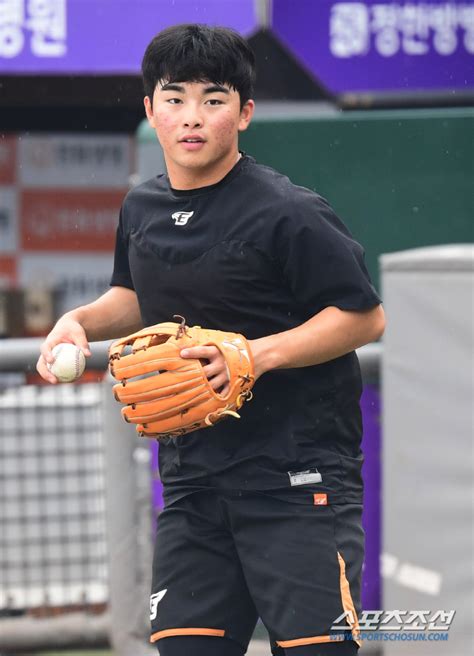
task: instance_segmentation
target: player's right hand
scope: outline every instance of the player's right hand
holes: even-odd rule
[[[55,376],[49,370],[47,366],[55,360],[52,354],[52,350],[58,343],[71,343],[77,345],[83,352],[87,358],[91,353],[85,331],[81,324],[72,318],[65,315],[60,318],[42,344],[40,349],[41,353],[36,365],[36,369],[43,379],[52,384],[56,384],[58,382]]]

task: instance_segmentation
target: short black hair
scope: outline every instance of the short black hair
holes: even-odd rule
[[[230,28],[209,26],[201,24],[179,24],[167,28],[157,34],[148,45],[142,61],[142,72],[145,95],[152,100],[155,88],[160,81],[171,82],[210,82],[221,85],[225,84],[239,93],[241,107],[252,97],[255,78],[255,56],[245,39],[237,32]]]

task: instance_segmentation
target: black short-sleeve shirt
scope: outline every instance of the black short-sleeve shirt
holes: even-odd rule
[[[144,326],[171,320],[176,313],[185,317],[187,324],[238,332],[252,340],[296,327],[329,305],[345,310],[367,310],[381,302],[370,280],[361,247],[324,199],[308,189],[292,184],[288,178],[244,155],[230,172],[218,184],[187,191],[172,190],[166,175],[158,176],[131,190],[123,202],[117,234],[114,269],[111,284],[136,290]],[[228,419],[211,428],[160,443],[160,472],[169,500],[203,485],[265,491],[285,490],[298,479],[288,473],[311,470],[316,491],[327,492],[333,502],[360,501],[362,492],[360,443],[362,430],[360,409],[361,379],[355,352],[320,365],[266,372],[254,385],[254,399],[242,408],[240,420]]]

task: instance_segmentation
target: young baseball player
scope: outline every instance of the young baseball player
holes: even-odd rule
[[[226,419],[212,428],[165,440],[160,445],[160,470],[166,504],[158,520],[151,599],[152,640],[162,656],[243,656],[259,616],[268,630],[273,654],[281,656],[345,656],[357,653],[361,571],[363,556],[361,453],[360,370],[354,349],[379,338],[384,331],[384,314],[364,264],[363,250],[323,197],[291,182],[288,178],[238,150],[238,134],[247,128],[253,116],[254,57],[246,42],[232,30],[191,24],[171,27],[158,34],[148,46],[143,61],[146,115],[163,148],[167,172],[133,189],[124,200],[118,226],[111,289],[98,300],[64,315],[44,342],[37,370],[52,383],[57,381],[46,368],[54,344],[70,340],[89,354],[89,340],[111,339],[182,314],[188,325],[241,333],[249,339],[255,367],[254,399],[242,408],[240,420]],[[201,358],[212,388],[225,392],[228,379],[224,359],[216,346],[194,347],[180,356]],[[331,627],[342,614],[344,631],[336,641]]]

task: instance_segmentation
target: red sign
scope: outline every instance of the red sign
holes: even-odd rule
[[[7,256],[0,256],[0,288],[10,288],[16,286],[17,277],[17,273],[16,258]]]
[[[0,183],[14,183],[16,176],[16,137],[0,137]]]
[[[21,230],[21,242],[23,250],[32,251],[109,251],[113,250],[120,207],[127,190],[114,190],[106,191],[70,189],[46,190],[22,190],[20,202]]]

